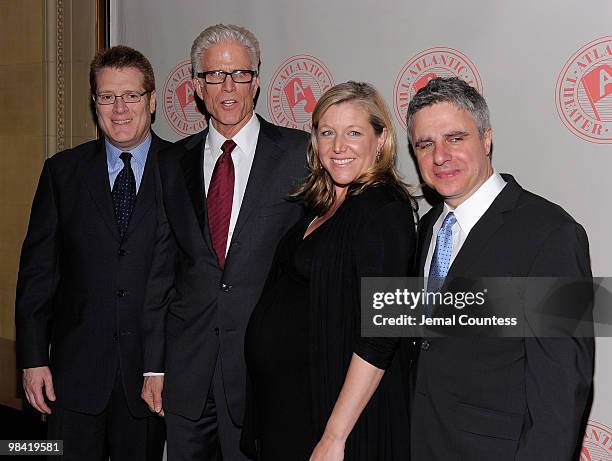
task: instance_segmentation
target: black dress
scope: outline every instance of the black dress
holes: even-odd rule
[[[257,445],[261,461],[292,461],[307,460],[321,436],[343,384],[353,353],[386,372],[379,386],[357,422],[346,443],[345,460],[356,461],[409,459],[409,433],[405,371],[400,355],[395,353],[399,342],[396,338],[360,338],[359,284],[361,276],[409,276],[415,244],[413,215],[410,203],[402,193],[390,185],[369,188],[358,196],[348,197],[332,217],[307,237],[302,238],[313,216],[307,216],[290,230],[279,243],[272,268],[262,296],[251,317],[245,339],[245,351],[249,377],[243,448]]]

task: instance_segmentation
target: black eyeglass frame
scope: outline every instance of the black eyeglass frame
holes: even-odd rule
[[[117,98],[121,98],[125,104],[135,104],[139,103],[144,95],[152,92],[147,90],[142,91],[144,92],[132,91],[127,91],[120,95],[117,95],[113,93],[108,93],[96,94],[92,96],[94,100],[97,104],[104,105],[110,105],[115,104]],[[109,95],[107,96],[113,95],[113,101],[104,103],[99,102],[98,98],[102,95]],[[139,97],[138,101],[125,101],[124,96],[128,94],[137,94]]]
[[[225,83],[227,76],[229,75],[234,83],[238,84],[242,84],[251,83],[254,79],[257,76],[258,72],[254,70],[241,69],[237,69],[231,72],[227,72],[220,70],[216,70],[201,72],[196,72],[196,77],[204,79],[205,83],[210,84],[221,84]],[[250,80],[242,82],[235,81],[234,74],[239,73],[247,74],[251,76]],[[211,82],[207,80],[208,75],[212,74],[224,74],[223,80],[219,82]]]

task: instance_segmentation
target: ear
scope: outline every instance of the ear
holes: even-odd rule
[[[203,91],[203,86],[201,80],[196,77],[192,79],[192,83],[194,90],[195,88],[196,93],[201,100],[204,100]]]
[[[489,128],[485,131],[483,138],[483,144],[484,150],[487,156],[490,156],[491,152],[492,136],[492,130],[493,129]]]
[[[387,138],[388,132],[387,128],[385,127],[382,132],[378,138],[377,147],[377,151],[381,151],[385,143]]]
[[[153,114],[155,112],[156,108],[156,90],[154,90],[150,93],[149,102],[149,109],[151,114]]]
[[[252,83],[251,91],[252,93],[252,98],[254,99],[258,89],[260,86],[260,79],[259,74],[257,74]]]

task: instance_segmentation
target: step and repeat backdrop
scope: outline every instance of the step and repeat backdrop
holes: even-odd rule
[[[367,0],[252,1],[236,0],[111,0],[111,43],[132,45],[150,58],[156,73],[158,106],[154,128],[161,137],[174,141],[205,129],[206,121],[195,105],[189,57],[192,40],[207,26],[222,22],[244,25],[257,35],[262,49],[261,87],[255,111],[275,124],[309,130],[312,109],[323,92],[336,83],[351,80],[372,82],[381,92],[392,110],[400,140],[401,171],[409,182],[418,183],[418,175],[407,149],[405,115],[409,99],[433,76],[458,76],[479,90],[489,102],[494,134],[494,168],[514,175],[522,186],[561,205],[585,227],[590,238],[593,274],[602,277],[612,276],[611,212],[612,194],[612,8],[611,0],[571,1],[535,1],[493,2],[486,0],[445,1]],[[583,445],[582,460],[612,460],[612,338],[597,338],[595,397]]]

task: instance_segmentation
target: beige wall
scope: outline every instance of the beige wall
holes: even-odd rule
[[[20,249],[26,230],[32,199],[44,159],[61,148],[66,148],[96,137],[95,126],[89,111],[88,65],[96,49],[96,0],[0,0],[0,41],[3,45],[0,56],[0,149],[2,164],[0,171],[0,403],[19,406],[15,398],[14,325],[14,308],[16,279]]]

